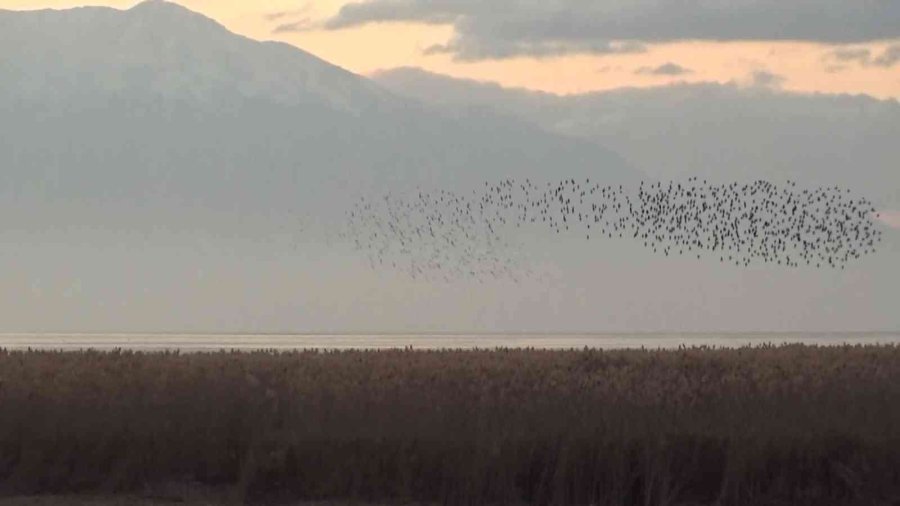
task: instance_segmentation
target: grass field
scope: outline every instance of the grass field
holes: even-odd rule
[[[0,504],[56,504],[54,497],[140,498],[145,502],[301,504],[305,501],[349,501],[354,503],[675,505],[723,504],[900,505],[900,346],[815,348],[786,346],[731,350],[689,349],[669,351],[543,351],[537,350],[248,353],[183,354],[15,352],[0,351],[0,497]]]

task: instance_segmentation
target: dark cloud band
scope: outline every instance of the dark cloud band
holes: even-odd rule
[[[882,52],[876,56],[873,56],[873,52],[868,48],[858,47],[841,47],[831,51],[828,55],[832,60],[844,63],[851,62],[855,62],[862,66],[872,66],[888,68],[892,67],[900,63],[900,42],[889,46]]]
[[[638,2],[575,0],[547,3],[522,0],[498,0],[489,2],[468,0],[367,0],[346,5],[325,24],[327,29],[339,29],[381,22],[411,22],[454,25],[456,35],[449,45],[432,48],[432,52],[449,52],[464,60],[491,59],[519,56],[541,56],[576,53],[608,53],[623,41],[634,44],[689,40],[733,41],[738,40],[798,40],[846,44],[900,38],[900,3],[895,0],[869,0],[863,3],[843,0],[796,0],[789,2],[770,0],[742,0],[716,5],[705,1],[647,0]]]
[[[664,77],[679,76],[692,73],[691,70],[675,63],[669,62],[656,67],[640,67],[635,72],[636,75],[640,75],[659,76]]]

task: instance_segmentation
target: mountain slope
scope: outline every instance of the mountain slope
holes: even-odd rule
[[[455,79],[408,67],[377,73],[373,79],[392,91],[448,110],[485,109],[526,121],[552,132],[593,140],[612,146],[628,160],[651,177],[666,179],[701,175],[715,180],[792,179],[815,185],[839,185],[862,191],[884,206],[900,207],[900,174],[895,166],[900,154],[900,104],[895,100],[880,100],[865,96],[803,94],[729,84],[679,84],[646,89],[624,89],[567,96],[504,88],[491,83]]]
[[[285,105],[313,102],[326,103],[338,109],[356,111],[390,101],[389,95],[371,83],[294,47],[275,42],[261,43],[232,34],[213,20],[174,4],[158,0],[150,0],[125,11],[102,7],[88,7],[62,11],[50,10],[26,12],[0,11],[0,56],[5,76],[0,83],[0,93],[8,99],[20,100],[75,99],[81,95],[124,95],[136,93],[204,102],[226,102],[242,98],[259,98]]]
[[[0,104],[5,104],[0,123],[0,146],[6,162],[0,194],[1,223],[58,227],[66,223],[118,227],[240,227],[234,216],[259,216],[259,222],[274,223],[291,213],[336,215],[346,208],[347,194],[414,184],[465,188],[508,176],[546,177],[552,169],[574,176],[589,175],[614,181],[633,180],[639,176],[618,155],[593,143],[547,132],[519,120],[492,114],[450,116],[396,96],[372,82],[285,44],[254,41],[232,34],[214,21],[169,2],[151,0],[126,11],[104,8],[84,8],[62,11],[0,12]]]

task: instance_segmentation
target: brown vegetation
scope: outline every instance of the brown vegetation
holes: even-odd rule
[[[0,495],[95,493],[148,494],[176,486],[227,490],[240,501],[269,503],[332,499],[459,504],[897,504],[900,499],[900,347],[817,347],[789,346],[731,350],[689,349],[674,351],[418,351],[177,354],[17,352],[0,351]]]

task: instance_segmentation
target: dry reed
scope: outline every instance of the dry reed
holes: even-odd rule
[[[673,351],[550,351],[532,350],[151,354],[124,352],[0,352],[0,495],[59,493],[135,493],[175,483],[229,489],[238,501],[261,503],[333,499],[454,504],[594,504],[598,505],[741,504],[900,504],[900,347],[768,347],[730,350],[688,349]]]

